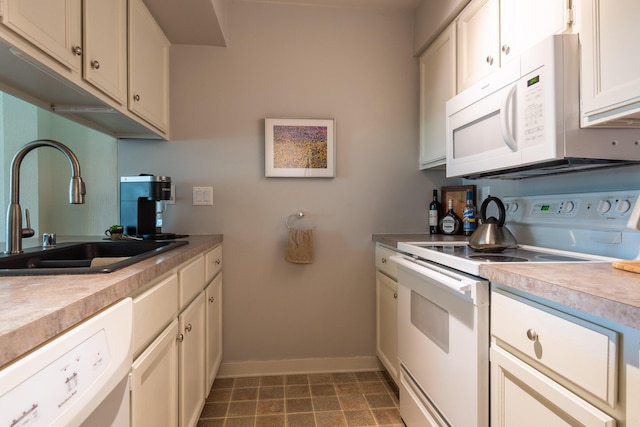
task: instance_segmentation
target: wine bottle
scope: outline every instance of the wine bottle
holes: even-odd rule
[[[473,203],[472,191],[467,189],[466,196],[466,202],[463,210],[462,227],[464,236],[469,236],[475,231],[476,225],[476,219],[475,221],[476,213],[476,209]]]
[[[462,230],[462,222],[458,215],[455,212],[453,206],[453,199],[448,199],[448,210],[442,218],[439,223],[441,232],[448,235],[459,234]]]
[[[440,213],[441,209],[441,205],[438,200],[438,193],[437,189],[433,189],[433,199],[429,205],[429,213],[428,220],[429,230],[430,234],[439,234],[439,222],[441,214]]]

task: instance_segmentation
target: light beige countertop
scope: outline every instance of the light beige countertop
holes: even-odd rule
[[[487,279],[572,308],[640,330],[640,274],[623,271],[612,267],[611,263],[558,263],[554,264],[526,263],[517,263],[484,265],[480,267],[480,275]]]
[[[0,276],[0,368],[13,360],[114,303],[136,291],[151,281],[201,253],[222,243],[222,235],[188,236],[189,244],[174,249],[111,273],[71,275],[27,276]]]
[[[530,263],[506,263],[482,265],[480,269],[480,275],[489,280],[548,300],[581,311],[636,329],[640,329],[640,274],[623,271],[613,268],[611,263],[558,263],[552,264]],[[374,234],[371,240],[396,248],[397,243],[403,241],[442,241],[456,239],[452,236],[430,235],[426,234]],[[462,236],[457,236],[460,241]]]

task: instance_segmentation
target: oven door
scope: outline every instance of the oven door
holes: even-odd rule
[[[402,371],[400,405],[403,418],[408,427],[421,426],[487,427],[489,423],[489,283],[481,279],[431,264],[399,256],[393,258],[398,264],[398,354]]]

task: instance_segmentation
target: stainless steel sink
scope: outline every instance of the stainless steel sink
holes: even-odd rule
[[[185,240],[177,241],[108,241],[63,243],[48,249],[37,248],[25,249],[23,253],[10,255],[4,254],[0,255],[0,276],[74,274],[85,274],[108,273],[125,267],[140,261],[189,243]]]

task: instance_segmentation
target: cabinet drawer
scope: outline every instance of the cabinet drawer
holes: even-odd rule
[[[136,355],[157,336],[164,327],[170,323],[171,319],[175,317],[177,312],[177,303],[176,298],[178,291],[178,278],[176,274],[172,274],[140,295],[133,299],[133,338],[134,354]]]
[[[377,244],[375,248],[375,262],[376,268],[395,280],[397,280],[397,264],[391,261],[390,257],[397,254],[397,252],[393,250]]]
[[[204,256],[200,256],[189,264],[179,270],[178,274],[179,280],[179,306],[181,310],[204,289],[205,281],[205,265]]]
[[[492,335],[497,344],[508,349],[514,349],[528,357],[534,365],[539,364],[542,369],[549,368],[549,376],[563,378],[575,384],[613,406],[617,397],[617,333],[600,326],[516,296],[508,296],[499,292],[492,292],[491,325]]]
[[[206,279],[206,283],[208,283],[219,273],[222,268],[222,245],[220,245],[205,254],[205,266],[206,270],[205,275]]]

